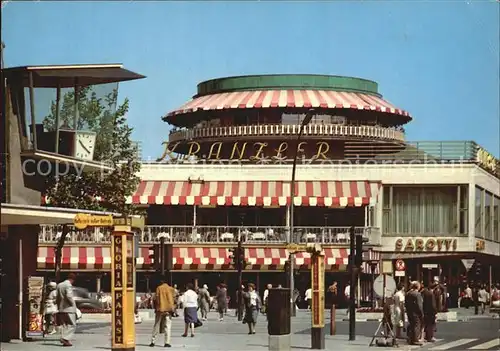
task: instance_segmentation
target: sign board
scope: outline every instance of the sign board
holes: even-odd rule
[[[307,250],[307,246],[305,245],[301,245],[292,243],[287,245],[286,248],[290,253],[302,252]]]
[[[44,277],[28,277],[28,299],[29,303],[28,320],[28,324],[26,332],[26,337],[39,337],[44,335],[43,330],[43,310],[42,305],[44,290]]]
[[[405,272],[404,270],[400,271],[397,270],[395,273],[395,276],[398,277],[403,277],[405,276]]]
[[[113,226],[113,219],[112,215],[93,215],[81,213],[75,216],[74,221],[74,225],[77,229],[82,230],[88,227],[101,227],[99,226],[106,227]]]
[[[458,246],[458,242],[456,238],[415,238],[417,239],[410,238],[406,239],[400,238],[395,241],[395,251],[399,252],[403,251],[410,252],[452,252],[456,251]]]
[[[393,266],[392,261],[388,260],[384,260],[383,262],[382,260],[382,274],[392,274],[393,272]]]
[[[475,259],[463,259],[461,260],[466,270],[469,271],[471,269],[475,262]]]
[[[325,273],[324,260],[324,256],[317,254],[313,254],[311,258],[312,263],[311,268],[312,306],[311,304],[312,316],[312,328],[323,328],[325,324],[324,319],[324,311],[325,307],[324,296],[324,281]]]
[[[396,290],[396,283],[393,277],[389,275],[385,274],[381,274],[374,280],[373,287],[375,294],[379,297],[389,297],[393,296]]]
[[[425,269],[436,269],[438,268],[438,264],[422,264],[422,268]]]
[[[396,270],[397,271],[405,271],[405,262],[403,260],[399,259],[400,260],[397,260],[395,264]]]

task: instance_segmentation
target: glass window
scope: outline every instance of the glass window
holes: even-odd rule
[[[499,210],[500,202],[500,198],[496,197],[494,198],[493,213],[493,229],[494,239],[495,241],[500,242],[500,208]]]
[[[468,186],[464,185],[463,185],[459,187],[460,195],[460,208],[459,233],[462,234],[467,234],[468,232]]]
[[[491,206],[492,198],[492,194],[488,192],[485,192],[484,215],[484,237],[491,240],[492,238],[492,225],[491,227],[492,221],[492,215]]]
[[[382,229],[383,233],[393,233],[393,231],[391,227],[391,210],[390,206],[391,200],[391,188],[392,187],[383,185],[383,206],[382,210],[383,212],[382,225]]]
[[[483,212],[484,204],[483,189],[476,187],[475,192],[475,236],[478,237],[484,237],[483,228]]]
[[[442,235],[449,235],[457,232],[457,187],[393,187],[393,197],[392,208],[389,215],[384,216],[384,224],[391,223],[391,227],[386,229],[393,233],[419,235],[423,234]],[[384,209],[385,207],[385,198],[384,200]]]

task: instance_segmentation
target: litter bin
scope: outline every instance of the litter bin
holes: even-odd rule
[[[290,289],[280,288],[273,288],[269,290],[267,309],[266,313],[268,321],[268,335],[285,335],[290,334],[291,330],[290,321]]]

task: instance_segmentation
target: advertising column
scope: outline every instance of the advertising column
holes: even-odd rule
[[[135,252],[134,235],[131,229],[131,223],[129,223],[128,218],[119,218],[115,220],[112,244],[112,294],[113,298],[112,313],[112,350],[117,351],[131,351],[135,350],[135,327],[134,320],[135,298],[135,260],[134,256]]]

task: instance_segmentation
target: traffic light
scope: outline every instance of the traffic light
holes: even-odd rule
[[[160,269],[160,247],[158,244],[152,245],[154,246],[149,247],[149,258],[152,263],[153,268],[154,266],[155,271],[159,271]]]
[[[478,261],[476,264],[475,270],[475,274],[477,275],[481,275],[481,265]]]
[[[230,253],[229,258],[231,262],[231,263],[236,269],[238,266],[239,248],[237,247],[233,248],[230,248],[229,251]]]
[[[166,271],[171,271],[173,268],[173,245],[171,244],[164,244],[163,255],[163,257],[164,267]]]
[[[243,269],[244,269],[247,263],[246,264],[245,255],[245,250],[242,245],[242,241],[239,241],[238,244],[238,262],[242,270]]]
[[[356,235],[355,242],[356,242],[355,251],[355,258],[354,260],[355,266],[359,267],[358,268],[362,266],[363,260],[363,236],[361,235]]]

